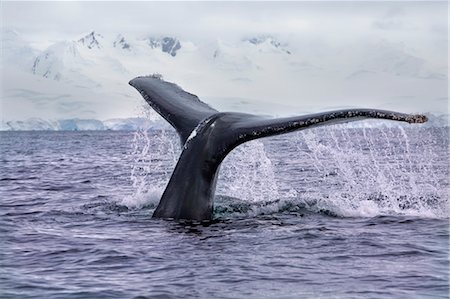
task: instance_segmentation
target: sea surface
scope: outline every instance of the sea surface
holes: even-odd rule
[[[214,222],[194,222],[158,220],[150,218],[180,153],[179,139],[172,130],[128,132],[101,131],[85,132],[0,132],[0,298],[407,298],[449,298],[449,128],[428,128],[419,126],[353,128],[339,126],[303,131],[247,143],[235,149],[222,164],[215,203]]]

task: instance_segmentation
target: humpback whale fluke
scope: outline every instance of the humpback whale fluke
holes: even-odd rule
[[[179,134],[183,149],[169,182],[152,217],[194,220],[207,220],[212,219],[213,201],[220,164],[229,152],[237,146],[243,143],[254,139],[282,134],[303,129],[370,118],[393,120],[411,123],[422,123],[428,121],[425,115],[415,115],[372,109],[352,109],[331,111],[307,115],[275,119],[249,114],[225,112],[219,112],[201,101],[198,97],[183,90],[174,83],[167,82],[156,76],[136,77],[128,83],[138,90],[151,107],[173,126]]]

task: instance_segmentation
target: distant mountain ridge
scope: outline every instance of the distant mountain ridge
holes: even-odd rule
[[[188,91],[198,95],[204,101],[213,98],[242,98],[246,100],[232,102],[234,111],[255,112],[255,107],[261,106],[257,113],[278,115],[282,112],[323,110],[328,107],[356,107],[365,106],[360,100],[369,97],[379,98],[383,108],[396,110],[413,101],[446,101],[435,87],[448,78],[445,67],[437,66],[401,44],[382,40],[367,44],[358,44],[354,47],[338,48],[326,48],[321,44],[320,49],[301,40],[264,34],[224,40],[219,38],[205,37],[190,39],[167,34],[153,34],[105,33],[94,30],[73,38],[55,42],[44,49],[38,49],[16,31],[2,28],[2,68],[8,75],[3,77],[2,116],[5,121],[33,118],[48,119],[99,119],[130,118],[144,107],[142,99],[127,83],[132,77],[157,73],[162,74],[166,80],[175,82]],[[411,94],[410,87],[430,91],[429,99]],[[403,105],[389,106],[400,99]],[[277,109],[284,105],[290,106],[294,109]],[[400,87],[391,88],[394,84]],[[343,95],[337,94],[343,90]]]
[[[183,52],[196,52],[206,60],[214,61],[219,59],[230,60],[250,66],[255,66],[261,69],[254,55],[260,53],[270,53],[276,55],[287,55],[286,64],[295,56],[296,52],[290,49],[288,41],[283,42],[270,35],[259,35],[242,39],[235,44],[217,42],[202,44],[197,44],[190,41],[182,41],[177,37],[165,35],[153,36],[143,36],[132,38],[127,37],[122,34],[106,36],[93,30],[77,39],[58,42],[50,46],[35,57],[30,68],[33,74],[56,80],[61,80],[66,72],[65,68],[75,69],[72,64],[84,63],[88,60],[92,62],[92,56],[109,56],[109,60],[114,60],[130,71],[122,57],[123,53],[111,51],[113,48],[140,56],[144,54],[150,58],[154,49],[175,59]],[[446,74],[438,73],[427,70],[424,60],[404,51],[403,46],[397,46],[382,40],[380,43],[374,45],[374,51],[367,56],[368,60],[360,62],[357,70],[347,73],[348,78],[356,78],[361,74],[365,75],[373,73],[387,73],[398,76],[402,76],[423,78],[446,79]],[[291,64],[301,66],[318,64],[316,62],[300,60],[294,58]],[[191,45],[186,50],[184,43]],[[127,58],[132,59],[128,54]]]
[[[94,68],[98,58],[103,58],[108,57],[108,61],[113,61],[116,65],[120,65],[124,73],[129,73],[131,69],[125,66],[124,58],[133,59],[126,54],[132,53],[140,58],[143,54],[148,57],[152,56],[151,50],[155,50],[168,55],[174,58],[183,50],[183,42],[176,37],[168,36],[149,36],[132,39],[127,38],[123,35],[119,34],[114,38],[107,38],[102,34],[93,31],[73,41],[68,40],[55,43],[44,50],[35,57],[32,64],[29,68],[25,67],[25,70],[30,69],[32,74],[58,81],[62,80],[75,81],[79,79],[88,77],[84,68]],[[271,47],[274,53],[278,52],[290,55],[292,53],[284,47],[281,43],[271,36],[261,36],[242,40],[243,44],[250,44],[257,48],[257,52],[267,52]],[[221,58],[216,53],[223,53],[228,51],[221,49],[221,44],[219,43],[209,56],[216,60]],[[96,81],[95,78],[87,78],[87,81]],[[126,53],[114,52],[113,48]],[[206,53],[204,51],[200,51],[202,56]]]

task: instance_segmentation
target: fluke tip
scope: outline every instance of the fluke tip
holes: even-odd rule
[[[410,123],[424,123],[428,121],[428,117],[424,115],[416,114],[418,115],[412,115],[408,121]]]

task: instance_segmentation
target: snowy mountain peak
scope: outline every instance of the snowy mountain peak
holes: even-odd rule
[[[118,48],[126,50],[130,50],[131,46],[130,45],[124,37],[120,34],[116,37],[116,38],[114,42],[113,41],[113,46],[116,48]]]
[[[273,37],[268,35],[261,35],[263,36],[258,36],[244,39],[244,41],[256,46],[266,46],[277,49],[285,53],[290,55],[291,53],[290,51],[286,49],[284,45]]]
[[[71,67],[74,65],[79,65],[81,58],[77,49],[75,42],[68,42],[64,41],[55,44],[51,46],[35,58],[32,68],[32,73],[43,77],[53,79],[59,81],[63,77],[61,72],[66,68]]]
[[[256,36],[258,37],[253,37],[245,39],[243,40],[252,44],[257,45],[261,44],[267,41],[268,41],[274,45],[276,47],[278,47],[280,43],[276,41],[274,41],[272,37],[268,36]]]
[[[174,57],[177,55],[177,51],[181,49],[181,45],[180,41],[176,38],[167,36],[159,38],[149,37],[147,40],[148,44],[152,49],[159,48],[161,49],[161,51],[166,53]]]
[[[100,34],[94,32],[96,31],[93,31],[91,32],[85,36],[79,39],[78,42],[90,49],[96,48],[99,49],[101,48],[101,44],[100,44],[99,40],[103,39],[103,36]]]

